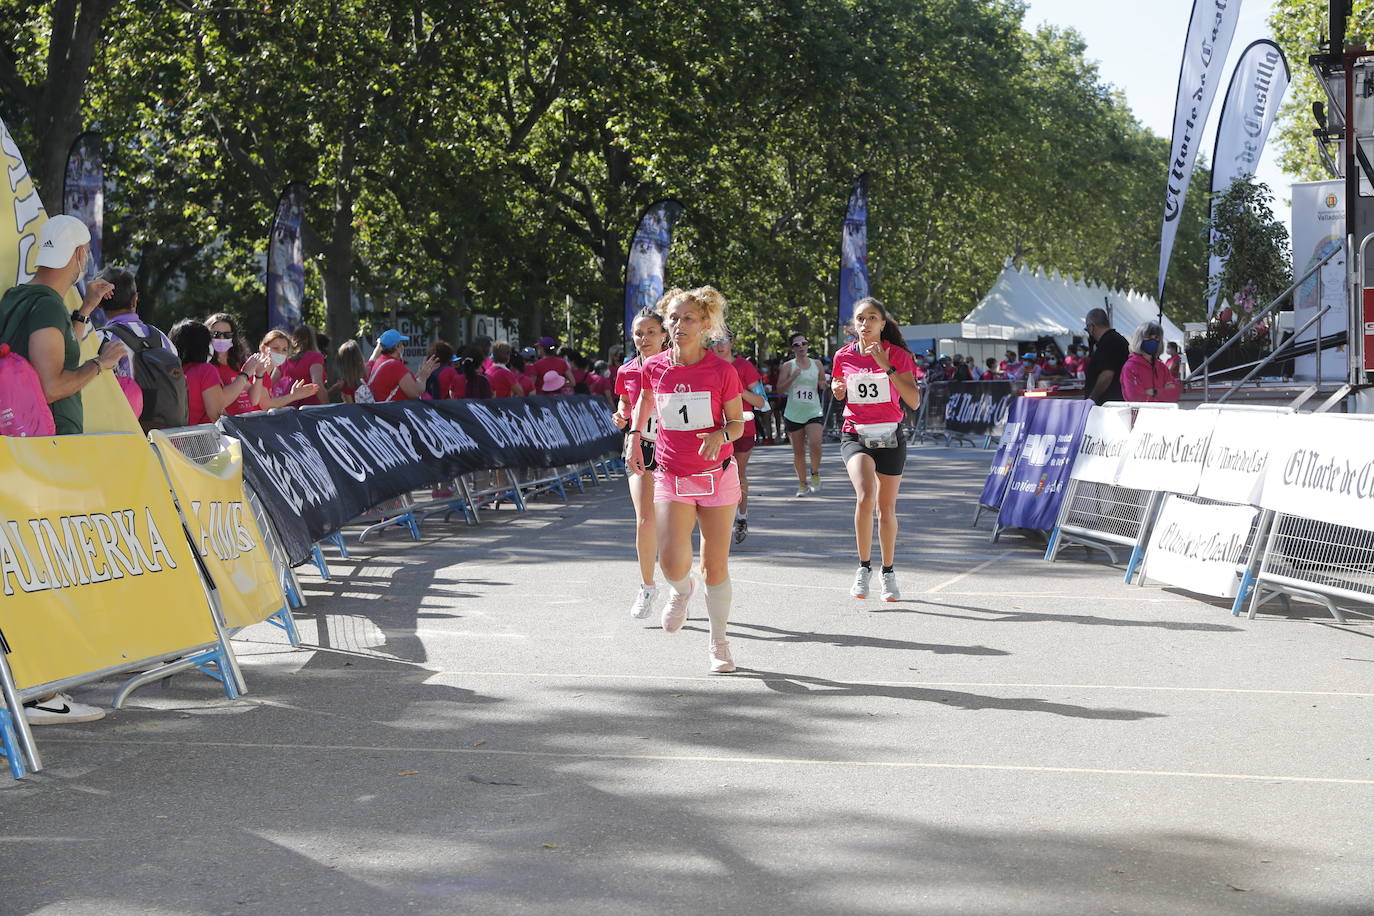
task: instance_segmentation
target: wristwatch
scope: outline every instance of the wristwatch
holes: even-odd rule
[[[89,323],[89,317],[81,313],[79,309],[72,311],[70,317],[73,322]]]
[[[898,370],[896,370],[895,366],[890,366],[884,370],[885,374],[890,375],[894,374]]]

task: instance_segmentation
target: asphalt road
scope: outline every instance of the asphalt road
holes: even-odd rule
[[[620,479],[571,498],[487,515],[481,529],[431,520],[419,545],[389,533],[332,562],[331,581],[307,574],[300,650],[263,624],[237,640],[250,695],[232,703],[195,673],[144,689],[100,722],[37,731],[47,769],[20,782],[0,782],[0,913],[621,913],[1374,914],[1374,625],[1337,626],[1315,605],[1250,621],[1181,591],[1123,585],[1120,570],[1075,548],[1048,565],[1035,544],[969,527],[989,452],[914,448],[900,502],[902,602],[853,601],[852,494],[831,444],[822,494],[798,500],[784,448],[759,448],[753,461],[752,536],[733,554],[735,675],[709,676],[704,605],[677,635],[627,616],[636,581],[630,503]],[[107,705],[115,683],[77,690],[78,698]]]

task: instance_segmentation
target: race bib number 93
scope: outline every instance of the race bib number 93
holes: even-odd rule
[[[876,404],[889,403],[891,399],[891,386],[889,377],[884,373],[854,373],[846,376],[846,396],[851,403],[860,404]]]

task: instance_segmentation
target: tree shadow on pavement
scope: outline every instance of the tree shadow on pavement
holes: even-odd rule
[[[1012,654],[1006,651],[983,646],[965,646],[929,643],[922,643],[850,634],[834,634],[809,631],[794,631],[771,626],[732,621],[730,625],[730,637],[749,640],[757,640],[778,643],[813,643],[838,647],[887,649],[931,652],[935,654],[948,654],[982,656],[1004,656]],[[707,628],[684,625],[685,631],[710,632]],[[741,632],[742,628],[759,632]]]
[[[1068,623],[1087,626],[1142,627],[1169,630],[1212,632],[1242,632],[1242,627],[1223,624],[1174,620],[1150,620],[1108,617],[1088,614],[1058,614],[1023,611],[1010,611],[922,599],[910,599],[916,604],[969,611],[980,616],[939,612],[917,608],[895,608],[879,606],[869,613],[908,613],[926,616],[997,623]]]

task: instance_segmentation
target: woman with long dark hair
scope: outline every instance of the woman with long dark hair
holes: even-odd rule
[[[317,335],[313,327],[307,324],[300,324],[291,332],[289,357],[281,372],[293,380],[316,386],[315,393],[301,400],[301,405],[322,404],[327,403],[325,377],[325,358],[319,347]]]
[[[832,395],[845,404],[841,452],[856,495],[854,523],[859,566],[850,595],[866,599],[870,587],[873,522],[876,510],[882,562],[882,600],[895,602],[900,596],[893,564],[898,527],[896,501],[906,456],[906,443],[901,434],[902,402],[915,411],[919,407],[920,395],[914,377],[915,364],[895,321],[878,299],[866,297],[856,302],[851,325],[857,339],[837,352],[833,360]]]
[[[251,396],[254,380],[270,368],[270,364],[255,353],[250,354],[247,344],[241,336],[237,320],[228,313],[215,313],[204,321],[211,334],[211,345],[213,352],[212,366],[217,370],[225,397],[223,413],[233,416],[255,411]]]

